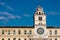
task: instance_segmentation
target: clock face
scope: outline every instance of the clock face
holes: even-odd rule
[[[42,28],[38,28],[37,31],[37,33],[41,35],[42,34],[44,33],[44,29]]]

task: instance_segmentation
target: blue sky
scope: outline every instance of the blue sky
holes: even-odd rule
[[[35,12],[38,5],[38,1],[39,1],[40,6],[44,8],[44,11],[47,16],[47,25],[50,26],[60,26],[60,0],[4,0],[0,0],[0,26],[32,26],[34,21],[33,18],[34,12]]]

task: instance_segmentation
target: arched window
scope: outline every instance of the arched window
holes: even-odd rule
[[[29,34],[32,34],[32,30],[29,30]]]
[[[8,34],[10,35],[10,30],[8,30]]]
[[[26,39],[27,38],[23,39],[26,40]]]
[[[20,40],[20,39],[21,38],[17,39]]]
[[[57,35],[57,30],[55,30],[55,35]]]
[[[18,34],[22,33],[20,32],[22,31],[18,30]]]
[[[52,35],[52,30],[50,30],[50,35]]]
[[[57,40],[57,38],[54,39]]]
[[[16,40],[16,38],[13,38],[13,40]]]
[[[41,15],[41,12],[38,13]]]
[[[2,34],[4,34],[4,30],[2,30]]]
[[[24,30],[24,34],[26,34],[26,32],[28,31]]]
[[[7,39],[10,40],[10,38]]]
[[[30,38],[29,40],[31,40]]]
[[[4,40],[4,38],[1,39]]]
[[[16,34],[16,30],[13,30],[13,34]]]
[[[53,38],[49,39],[52,40],[52,39]]]

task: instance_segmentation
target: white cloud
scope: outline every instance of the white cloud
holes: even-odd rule
[[[8,19],[21,19],[21,17],[16,15],[10,15],[9,14]]]
[[[7,12],[0,12],[1,15],[8,15],[6,16],[13,15]]]
[[[0,2],[0,6],[1,5],[5,7],[10,10],[14,10],[13,11],[15,10],[10,6],[3,2]]]
[[[52,11],[47,11],[46,14],[49,15],[60,15],[60,12]]]
[[[6,24],[8,21],[8,19],[6,17],[2,16],[0,16],[0,23],[2,23]]]
[[[21,17],[20,16],[16,16],[16,18],[20,19]]]
[[[21,19],[21,16],[16,15],[6,12],[0,12],[0,23],[4,23],[5,24],[9,22],[10,20]]]
[[[15,18],[19,19],[22,18],[20,16],[11,14],[12,13],[4,12],[0,12],[0,15],[4,15],[9,16],[6,18],[11,19],[17,19]],[[4,2],[0,2],[0,6],[1,5],[5,7],[10,10],[14,10],[13,11],[15,10],[10,6]]]
[[[0,17],[0,21],[2,18],[2,20],[9,19],[7,20],[12,19],[20,19],[21,17],[17,15],[12,14],[7,12],[0,12],[0,15],[3,15]],[[8,17],[3,17],[3,16],[7,16]]]
[[[15,10],[10,6],[8,5],[6,8],[10,10],[14,10],[13,11]]]
[[[3,16],[0,16],[0,20],[7,20],[7,18]]]
[[[15,15],[8,12],[6,12],[6,11],[0,12],[0,20],[2,20],[5,23],[6,21],[13,20],[13,19],[21,19],[21,16]],[[15,11],[12,7],[4,2],[0,2],[0,5],[3,6],[7,9],[12,11]],[[0,21],[1,22],[1,21]]]
[[[32,15],[26,14],[25,14],[22,16],[29,17]]]

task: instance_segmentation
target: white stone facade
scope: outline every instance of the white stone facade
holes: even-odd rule
[[[20,26],[19,27],[15,26],[16,27],[11,26],[13,27],[9,26],[8,27],[6,26],[1,26],[0,29],[0,40],[60,40],[60,30],[59,32],[60,28],[55,28],[53,27],[47,28],[46,23],[46,15],[45,15],[42,7],[38,6],[38,7],[34,15],[34,26],[30,26],[32,27],[28,26],[24,27]],[[8,30],[9,30],[9,31],[8,32]],[[19,30],[20,30],[20,31],[19,32]]]

